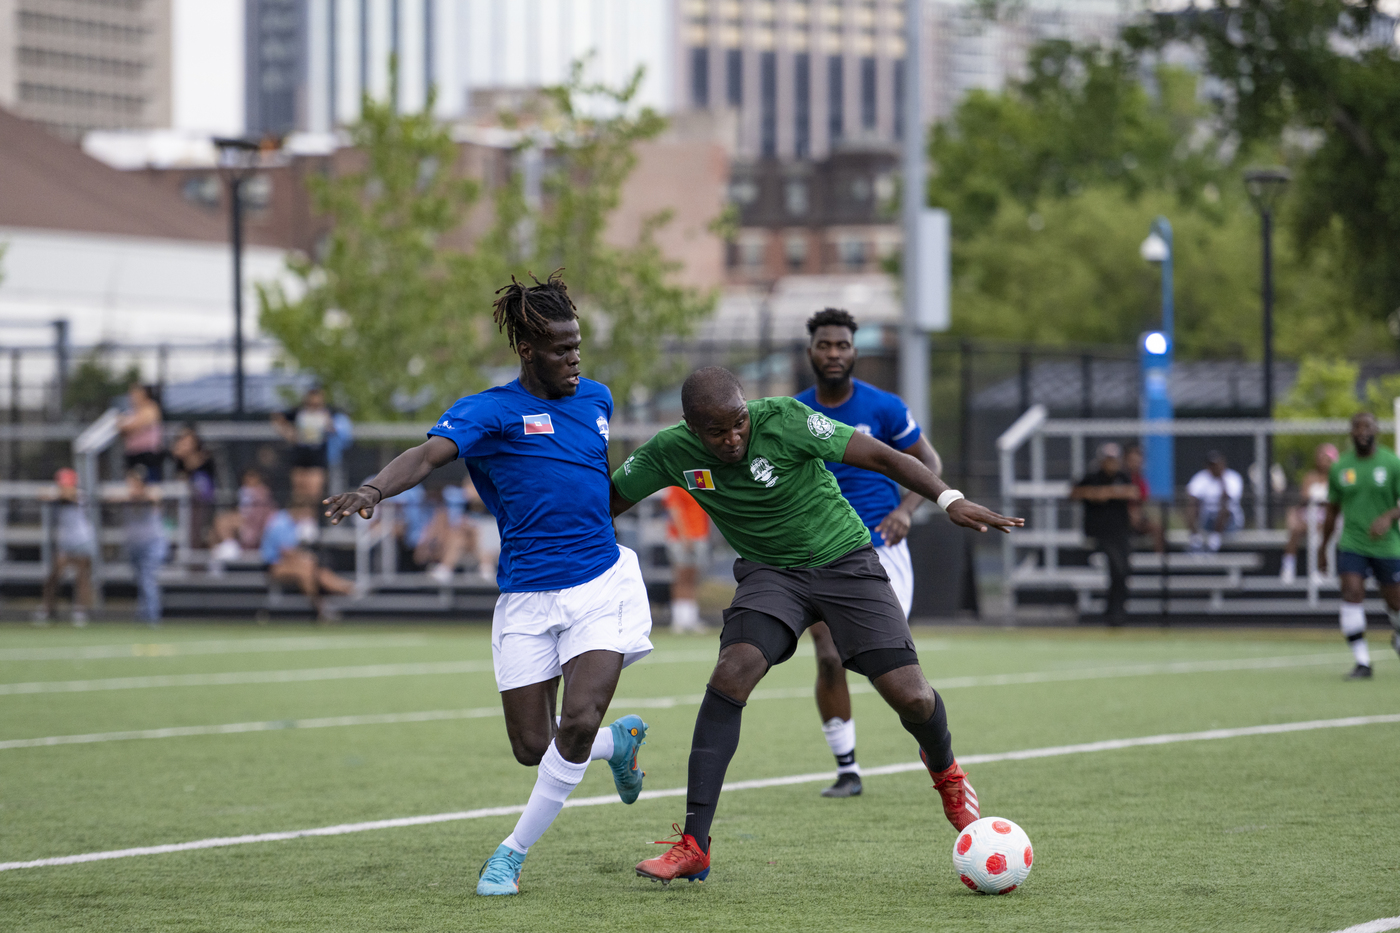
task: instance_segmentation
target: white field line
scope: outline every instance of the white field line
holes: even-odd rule
[[[499,706],[478,708],[262,721],[149,729],[0,740],[0,750],[121,741],[322,728],[488,718],[502,714]],[[1058,671],[1024,672],[949,679],[939,683],[940,690],[1132,676],[1213,672],[1253,669],[1264,670],[1337,662],[1337,654],[1199,662],[1172,662],[1164,664]],[[610,706],[615,709],[666,709],[700,704],[703,693],[682,695],[644,698],[614,698]],[[759,689],[750,694],[750,701],[809,698],[812,688],[804,687]],[[867,682],[849,684],[850,693],[867,694],[875,692]]]
[[[524,811],[524,804],[336,825],[300,830],[212,838],[178,843],[95,852],[18,862],[0,863],[0,871],[76,864],[129,857],[179,852],[263,842],[286,841],[305,837],[345,835],[359,832],[519,814]],[[1400,723],[1400,714],[1381,715],[1309,721],[1129,738],[960,757],[959,762],[967,765],[1044,758],[1139,747],[1381,724]],[[828,781],[832,777],[829,769],[821,772],[743,781],[726,781],[724,791],[749,790]],[[888,775],[925,770],[917,761],[861,769],[864,776]],[[565,808],[604,806],[621,802],[614,794],[566,800]],[[641,792],[639,799],[657,799],[685,796],[685,786]],[[1364,930],[1369,933],[1371,928],[1365,925],[1343,933]],[[1393,927],[1376,927],[1378,931]]]
[[[1400,929],[1400,916],[1387,918],[1382,918],[1366,922],[1337,931],[1334,933],[1382,933],[1393,930]]]
[[[212,686],[319,681],[400,676],[416,676],[492,672],[491,661],[460,661],[390,664],[287,670],[139,676],[98,679],[0,684],[0,695],[81,692],[188,686]],[[1335,653],[1200,661],[1187,661],[1029,672],[934,679],[935,686],[941,689],[976,686],[990,686],[1128,677],[1150,675],[1285,668],[1338,663],[1339,655]],[[709,659],[714,653],[689,651],[660,653],[651,663],[674,663]]]
[[[323,636],[205,640],[182,642],[134,643],[38,648],[18,648],[0,649],[0,662],[26,661],[164,657],[372,648],[423,647],[431,642],[425,635],[393,635],[389,636]]]

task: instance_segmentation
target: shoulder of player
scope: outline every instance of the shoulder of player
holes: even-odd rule
[[[595,397],[603,400],[610,406],[614,400],[610,388],[604,383],[580,376],[579,388],[574,398],[582,397],[587,398]]]

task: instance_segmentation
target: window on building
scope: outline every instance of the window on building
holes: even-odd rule
[[[777,92],[776,53],[771,50],[760,53],[760,154],[767,159],[777,157]]]
[[[844,134],[844,80],[843,59],[839,56],[830,56],[828,60],[828,132],[832,143],[840,140]]]
[[[761,269],[764,263],[765,242],[761,239],[755,238],[747,238],[739,242],[739,264],[747,270],[753,271]]]
[[[787,212],[794,216],[803,216],[808,212],[809,206],[808,185],[803,179],[790,179],[784,187],[784,202]]]
[[[903,139],[905,113],[905,61],[901,59],[894,63],[894,134],[897,139]]]
[[[691,49],[691,67],[690,71],[691,83],[691,100],[692,106],[698,109],[709,108],[709,48],[698,47]]]
[[[784,246],[785,259],[789,270],[796,272],[805,268],[808,251],[808,244],[807,237],[802,234],[792,234],[787,237]]]
[[[867,243],[862,239],[854,237],[845,237],[838,241],[837,247],[839,260],[846,269],[854,271],[863,269],[866,263],[868,250]]]
[[[738,49],[727,49],[725,55],[726,77],[726,101],[729,106],[737,108],[742,107],[743,99],[743,73],[742,50]]]
[[[810,57],[808,53],[800,53],[794,56],[794,145],[796,158],[801,159],[809,158],[811,153],[811,128]]]
[[[876,72],[876,58],[867,56],[862,58],[860,64],[860,82],[861,120],[862,128],[866,130],[874,130],[877,122],[877,95]]]

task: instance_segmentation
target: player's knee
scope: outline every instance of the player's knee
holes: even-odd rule
[[[535,736],[511,736],[511,742],[513,754],[518,762],[527,767],[534,767],[539,765],[549,746],[550,740],[549,736]]]
[[[819,652],[817,658],[817,667],[818,677],[821,683],[826,686],[834,686],[845,681],[845,670],[838,654],[834,653],[827,654]]]
[[[746,701],[749,693],[767,672],[769,666],[766,658],[760,649],[748,643],[738,643],[723,648],[709,682],[710,686],[739,701]]]

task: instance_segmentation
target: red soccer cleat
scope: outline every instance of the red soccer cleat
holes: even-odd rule
[[[942,772],[935,772],[929,767],[927,757],[924,751],[920,748],[920,756],[934,781],[934,788],[940,793],[946,817],[956,830],[960,831],[980,817],[980,813],[977,795],[967,779],[967,775],[956,762]]]
[[[703,882],[710,872],[710,855],[700,849],[694,837],[683,833],[679,825],[673,823],[673,829],[681,841],[667,840],[657,841],[653,844],[671,845],[670,850],[661,856],[643,861],[636,866],[638,876],[649,878],[667,885],[678,878],[690,881]]]

